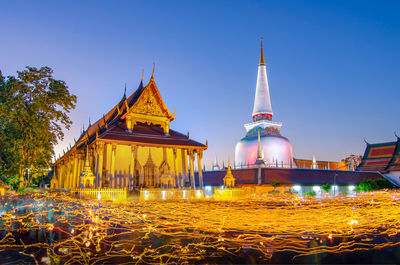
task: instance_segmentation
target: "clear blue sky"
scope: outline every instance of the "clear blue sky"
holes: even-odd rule
[[[49,66],[54,69],[56,78],[66,80],[71,91],[78,96],[77,108],[70,114],[74,124],[62,143],[56,149],[57,153],[78,137],[83,124],[87,127],[89,116],[93,122],[98,119],[120,100],[126,82],[129,95],[138,87],[142,69],[145,69],[145,82],[149,79],[154,61],[156,65],[155,79],[165,102],[171,111],[177,109],[176,120],[171,123],[171,128],[185,133],[189,131],[192,138],[202,142],[209,141],[209,149],[205,154],[207,168],[216,155],[221,159],[233,158],[235,143],[246,134],[243,124],[251,121],[258,63],[260,35],[264,37],[264,49],[275,121],[283,121],[282,134],[292,141],[295,158],[311,158],[314,151],[319,160],[339,160],[350,154],[362,154],[365,148],[364,137],[370,142],[391,141],[395,139],[394,131],[400,134],[399,100],[400,96],[400,1],[171,1],[0,1],[1,16],[0,67],[4,75],[12,75],[26,66]]]

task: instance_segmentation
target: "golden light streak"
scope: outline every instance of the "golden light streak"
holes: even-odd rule
[[[233,201],[197,200],[173,200],[131,201],[124,203],[116,203],[93,200],[83,200],[72,198],[69,194],[29,195],[23,196],[13,195],[2,198],[0,208],[0,252],[3,257],[10,257],[3,262],[41,262],[46,264],[57,263],[188,263],[204,262],[213,263],[223,262],[226,258],[233,261],[252,256],[258,261],[265,262],[282,253],[289,253],[293,259],[320,254],[339,254],[383,249],[400,245],[400,193],[393,190],[359,194],[354,197],[339,196],[335,198],[302,198],[292,194],[268,195],[252,195],[242,199]]]

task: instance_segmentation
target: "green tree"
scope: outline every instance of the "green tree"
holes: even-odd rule
[[[391,183],[391,182],[384,178],[379,178],[381,179],[368,179],[360,182],[358,186],[357,187],[357,191],[371,191],[383,189],[390,189],[397,188],[396,186]]]
[[[310,192],[306,192],[306,197],[309,197],[316,196],[316,192],[314,191],[308,191]]]
[[[64,136],[62,129],[64,128],[69,129],[72,123],[68,116],[69,112],[75,108],[76,96],[69,93],[68,88],[65,82],[61,80],[57,80],[53,78],[53,70],[48,67],[43,67],[39,69],[32,67],[26,67],[25,71],[18,72],[16,77],[10,76],[6,78],[0,74],[0,174],[4,180],[11,179],[17,175],[20,180],[20,186],[26,185],[29,186],[32,180],[45,174],[43,170],[50,168],[51,164],[51,160],[54,154],[53,148]],[[28,167],[30,170],[30,183],[26,183],[24,179]]]
[[[279,181],[274,179],[274,180],[271,181],[270,184],[274,189],[273,190],[274,193],[276,189],[277,188],[279,187],[283,184]]]
[[[332,185],[328,183],[326,184],[325,184],[321,186],[322,190],[323,190],[327,193],[331,190],[332,186]]]

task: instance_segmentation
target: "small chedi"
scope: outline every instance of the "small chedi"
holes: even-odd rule
[[[261,161],[257,160],[259,147],[258,142],[261,143],[261,151],[263,160],[266,167],[274,167],[295,168],[296,165],[293,159],[293,155],[292,146],[289,140],[281,135],[280,130],[283,123],[272,121],[273,114],[270,97],[266,68],[263,51],[262,40],[261,41],[261,51],[258,69],[258,74],[253,112],[252,116],[253,122],[244,125],[247,132],[246,136],[239,141],[236,145],[235,152],[235,164],[236,168],[251,167],[259,165]],[[258,137],[260,138],[259,142]]]
[[[231,170],[230,161],[228,163],[228,167],[225,177],[223,178],[224,184],[225,187],[229,188],[233,188],[235,185],[235,179],[233,175]]]
[[[129,189],[145,187],[150,188],[180,188],[185,186],[194,188],[203,185],[202,163],[203,151],[207,149],[207,144],[200,143],[189,138],[189,133],[183,134],[170,129],[170,123],[175,117],[175,111],[172,115],[164,103],[155,82],[153,73],[148,84],[143,86],[143,75],[137,90],[127,97],[125,92],[121,100],[106,114],[93,124],[89,124],[88,128],[84,130],[76,142],[61,157],[57,159],[54,166],[55,174],[51,182],[51,188],[74,189],[81,187],[90,188],[119,188]],[[194,164],[197,157],[198,176],[196,184],[194,176]]]

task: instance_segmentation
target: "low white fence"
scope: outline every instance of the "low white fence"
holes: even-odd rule
[[[80,198],[87,199],[109,200],[118,201],[127,200],[127,190],[125,189],[121,189],[99,188],[84,188],[82,189],[72,189],[71,192],[77,194]]]

